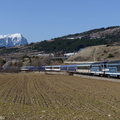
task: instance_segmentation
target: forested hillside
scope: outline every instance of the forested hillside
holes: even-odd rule
[[[116,27],[112,27],[96,29],[88,31],[82,33],[72,34],[74,35],[69,35],[61,37],[46,41],[46,40],[33,45],[32,49],[35,50],[39,51],[52,52],[57,52],[61,51],[68,52],[78,51],[79,49],[84,48],[88,46],[102,45],[107,44],[111,44],[116,42],[119,43],[120,41],[120,27],[118,26],[114,26]]]
[[[46,53],[51,52],[60,52],[58,51],[70,52],[77,51],[82,48],[89,46],[100,45],[109,43],[109,42],[103,39],[96,39],[98,40],[94,39],[85,38],[77,39],[65,39],[58,38],[54,39],[54,41],[52,41],[48,42],[50,41],[45,41],[41,42],[38,44],[34,44],[33,46],[33,50],[41,51],[45,51]]]

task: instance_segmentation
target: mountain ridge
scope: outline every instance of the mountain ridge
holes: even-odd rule
[[[14,34],[0,35],[0,47],[11,47],[23,45],[28,44],[28,43],[27,39],[22,36],[22,34],[18,33],[16,33]]]
[[[112,26],[114,27],[103,28],[86,31],[82,33],[78,33],[70,35],[68,35],[56,38],[50,40],[46,40],[34,43],[32,43],[25,45],[4,48],[0,47],[0,57],[4,58],[6,60],[14,60],[14,59],[18,60],[22,60],[23,57],[27,55],[29,58],[29,56],[34,58],[39,57],[36,55],[41,54],[47,53],[49,54],[54,53],[55,56],[62,56],[65,54],[63,53],[75,52],[79,53],[75,56],[67,60],[75,61],[73,60],[80,61],[78,60],[87,61],[95,60],[99,61],[107,59],[111,59],[112,60],[117,59],[115,60],[120,59],[119,55],[120,53],[120,26]],[[77,52],[81,51],[80,53]],[[69,38],[71,37],[72,39]],[[74,40],[73,38],[74,36]],[[100,44],[100,48],[99,46]]]
[[[58,38],[69,39],[81,39],[83,37],[89,37],[90,39],[95,38],[93,39],[97,38],[101,38],[106,36],[107,35],[115,35],[115,32],[119,32],[120,34],[120,26],[110,26],[112,27],[108,27],[104,28],[105,27],[90,30],[84,32],[72,34],[66,35]]]
[[[2,49],[1,48],[1,53],[6,53],[21,52],[29,51],[30,53],[39,52],[50,53],[63,52],[61,53],[72,52],[79,51],[82,47],[82,49],[89,46],[104,45],[120,45],[120,26],[112,26],[112,27],[92,29],[93,30],[86,31],[81,33],[71,34],[64,36],[56,38],[50,40],[46,40],[34,43],[32,43],[22,46],[18,46],[10,48]]]

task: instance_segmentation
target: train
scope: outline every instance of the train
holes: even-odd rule
[[[86,63],[77,64],[61,65],[57,65],[41,66],[23,66],[19,67],[19,71],[45,71],[52,72],[50,71],[55,72],[66,72],[70,74],[70,75],[75,74],[83,74],[100,76],[103,77],[101,76],[110,77],[115,77],[120,78],[120,60],[108,61],[108,60],[106,61],[97,62],[89,63],[90,62]],[[2,68],[0,69],[1,71],[6,69],[10,69],[8,70],[12,69],[10,67],[8,68]],[[17,71],[17,68],[16,69]]]
[[[69,73],[70,75],[75,74],[84,74],[97,76],[106,77],[116,77],[120,78],[120,60],[108,61],[109,60],[105,61],[99,62],[88,63],[90,62],[86,63],[77,64],[67,65],[56,65],[44,66],[40,66],[40,71],[50,71],[59,72],[64,71]]]

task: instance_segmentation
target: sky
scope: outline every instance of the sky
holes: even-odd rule
[[[12,34],[16,33],[20,33],[27,39],[29,43],[33,42],[37,42],[41,41],[48,40],[70,34],[80,33],[83,32],[93,29],[105,27],[116,26],[120,26],[120,0],[0,0],[0,35]]]

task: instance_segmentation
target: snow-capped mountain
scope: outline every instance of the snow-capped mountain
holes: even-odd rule
[[[27,39],[23,37],[20,33],[18,33],[14,34],[2,35],[0,35],[0,47],[10,47],[23,45],[28,44]]]

